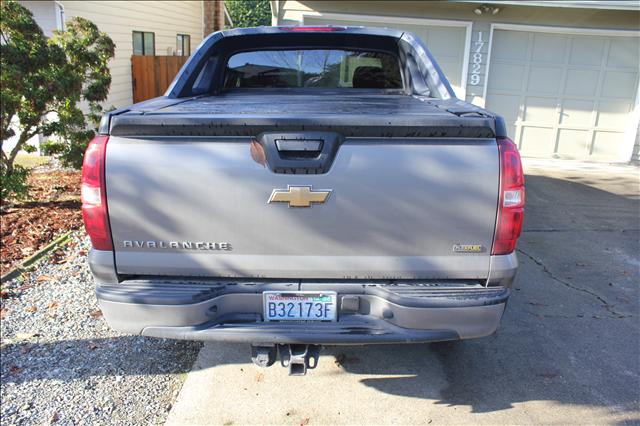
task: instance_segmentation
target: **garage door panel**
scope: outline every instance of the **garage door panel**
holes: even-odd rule
[[[437,57],[438,55],[443,56],[448,56],[453,53],[457,53],[457,57],[461,56],[459,47],[465,43],[465,31],[460,28],[450,27],[431,27],[428,31],[428,37],[432,40],[437,39],[437,43],[433,43],[433,47],[429,46],[432,53]]]
[[[530,70],[527,88],[528,91],[536,93],[544,93],[555,94],[559,92],[563,71],[561,67],[550,67],[532,66]]]
[[[640,38],[628,36],[585,35],[576,33],[519,31],[511,30],[494,30],[485,106],[504,116],[508,125],[514,123],[513,118],[520,111],[520,120],[516,119],[516,140],[524,156],[553,157],[618,161],[628,148],[625,134],[632,120],[639,78]]]
[[[533,51],[532,52],[531,60],[537,63],[542,62],[559,63],[563,62],[566,53],[565,49],[566,49],[567,38],[563,36],[539,33],[534,35]]]
[[[598,37],[587,37],[583,36],[581,37],[573,37],[572,40],[569,58],[569,63],[573,65],[583,65],[600,66],[604,52],[604,46],[605,40]]]
[[[564,158],[573,159],[581,158],[588,154],[588,148],[590,144],[590,132],[585,130],[561,129],[558,132],[557,153]]]
[[[489,85],[496,90],[517,91],[521,90],[525,69],[524,65],[503,64],[497,63],[492,66],[489,76]]]
[[[591,155],[604,160],[614,160],[619,157],[621,148],[619,140],[625,135],[621,132],[596,131],[594,134],[593,146]]]
[[[501,33],[501,31],[496,31],[494,37],[492,44],[493,44],[492,51],[493,51],[492,58],[508,60],[525,60],[527,52],[527,48],[529,41],[529,34],[524,32],[512,32],[515,34],[510,34],[510,37],[501,37],[497,35]]]
[[[541,156],[545,157],[551,155],[554,151],[555,144],[552,139],[553,135],[553,128],[531,127],[524,127],[522,130],[520,142],[520,149],[524,155],[537,156]]]
[[[528,122],[544,123],[553,122],[556,118],[556,98],[526,97],[524,104],[524,115],[523,119]]]
[[[493,94],[487,97],[487,101],[493,105],[500,105],[503,111],[503,118],[508,122],[515,122],[518,116],[519,110],[520,100],[519,96],[509,95]]]
[[[617,128],[624,128],[628,120],[629,114],[632,110],[632,106],[631,102],[623,101],[600,101],[598,111],[596,124],[598,127]]]
[[[459,73],[459,61],[455,60],[447,59],[442,60],[437,60],[439,65],[452,86],[461,87],[461,77]]]
[[[594,101],[581,100],[567,99],[563,101],[561,111],[560,124],[565,125],[584,127],[590,126],[591,121],[594,108]]]
[[[382,27],[390,27],[390,25],[386,23],[380,22],[371,22],[355,20],[343,20],[337,21],[325,18],[319,17],[305,16],[304,21],[305,25],[328,25],[351,26],[359,26]]]
[[[605,73],[602,91],[602,97],[607,98],[617,97],[618,98],[628,98],[636,93],[636,87],[637,73],[632,72],[614,71],[606,71]]]
[[[637,68],[640,60],[640,51],[638,43],[631,39],[625,38],[612,39],[607,60],[607,67],[620,67]]]
[[[567,69],[567,76],[564,88],[564,93],[568,95],[583,96],[595,96],[597,90],[599,74],[599,71],[595,70],[573,69]]]

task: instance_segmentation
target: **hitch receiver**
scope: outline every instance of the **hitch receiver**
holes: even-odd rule
[[[289,375],[294,376],[306,375],[307,369],[313,369],[317,366],[319,357],[320,345],[314,345],[298,344],[284,345],[280,344],[278,348],[280,355],[281,365],[284,367],[289,367]]]

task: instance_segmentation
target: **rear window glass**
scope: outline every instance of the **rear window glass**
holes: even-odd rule
[[[402,89],[403,86],[398,59],[391,54],[378,52],[339,50],[302,50],[254,51],[238,53],[230,57],[227,63],[224,88],[351,88],[374,89]]]

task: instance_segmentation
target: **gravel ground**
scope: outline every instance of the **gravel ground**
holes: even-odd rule
[[[85,257],[90,245],[83,233],[77,232],[67,246],[37,264],[32,272],[22,277],[2,284],[1,325],[0,353],[1,357],[1,421],[2,425],[17,424],[151,424],[163,423],[200,348],[198,343],[145,338],[120,334],[109,329],[98,308],[93,289],[94,284]]]

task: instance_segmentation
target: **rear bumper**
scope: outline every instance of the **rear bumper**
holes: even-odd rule
[[[112,328],[129,333],[155,337],[193,340],[262,343],[346,344],[409,343],[463,339],[488,336],[497,329],[509,296],[509,289],[504,287],[484,287],[470,282],[412,282],[395,284],[355,283],[259,283],[231,282],[217,283],[201,280],[177,281],[162,281],[137,280],[115,285],[98,285],[96,294],[105,318]],[[268,290],[288,291],[305,290],[337,291],[338,295],[338,321],[329,323],[308,323],[264,322],[262,315],[262,292]]]

